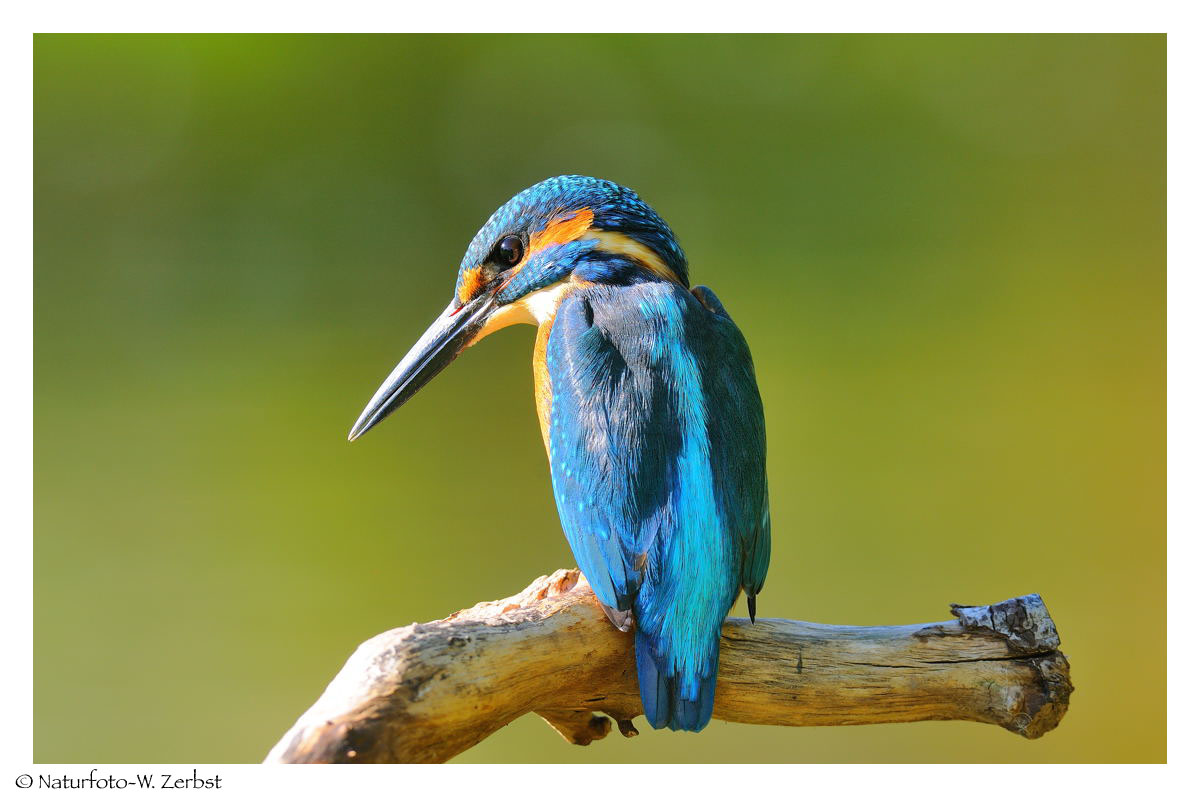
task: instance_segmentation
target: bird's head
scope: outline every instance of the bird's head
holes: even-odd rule
[[[450,303],[383,382],[350,431],[350,441],[362,435],[414,395],[470,345],[497,330],[516,323],[543,323],[553,316],[558,300],[571,284],[603,283],[620,285],[649,280],[670,280],[688,286],[687,261],[667,223],[632,190],[602,179],[580,176],[562,176],[548,179],[517,194],[497,210],[474,237],[462,261]]]

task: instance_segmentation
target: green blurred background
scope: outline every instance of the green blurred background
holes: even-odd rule
[[[833,623],[886,624],[945,619],[947,602],[985,603],[1040,590],[1058,624],[1077,689],[1061,728],[1034,743],[990,726],[956,723],[797,729],[714,724],[699,736],[662,732],[571,748],[534,716],[523,718],[458,759],[472,762],[1165,761],[1165,36],[91,36],[35,37],[35,753],[37,762],[259,761],[365,637],[518,591],[536,576],[573,563],[557,522],[531,396],[531,326],[508,330],[471,351],[375,433],[350,446],[344,434],[378,383],[449,298],[461,252],[491,211],[519,189],[555,173],[594,173],[634,187],[672,224],[690,258],[695,281],[716,289],[753,349],[767,414],[775,553],[760,613]]]

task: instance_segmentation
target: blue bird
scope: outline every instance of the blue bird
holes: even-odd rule
[[[655,728],[700,731],[712,716],[722,622],[743,590],[752,621],[768,568],[770,541],[763,411],[747,342],[711,289],[689,286],[687,261],[668,224],[632,190],[603,179],[560,175],[527,188],[498,209],[472,240],[460,266],[453,299],[378,389],[349,433],[353,441],[405,402],[468,347],[497,330],[521,322],[538,326],[533,359],[535,400],[560,519],[575,559],[613,623],[624,632],[633,629],[641,698],[647,720]]]

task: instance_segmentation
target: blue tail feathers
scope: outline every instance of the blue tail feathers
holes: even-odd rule
[[[716,666],[711,667],[713,674],[708,677],[697,677],[697,688],[687,690],[682,675],[666,675],[654,654],[653,643],[649,636],[638,630],[635,634],[635,651],[641,697],[646,719],[655,730],[667,727],[671,729],[698,732],[707,725],[712,716],[716,681]]]

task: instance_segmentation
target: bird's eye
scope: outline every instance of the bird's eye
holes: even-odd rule
[[[508,268],[514,266],[521,261],[524,253],[524,246],[521,239],[515,235],[509,235],[502,238],[496,245],[494,252],[494,259],[496,263],[504,268]]]

